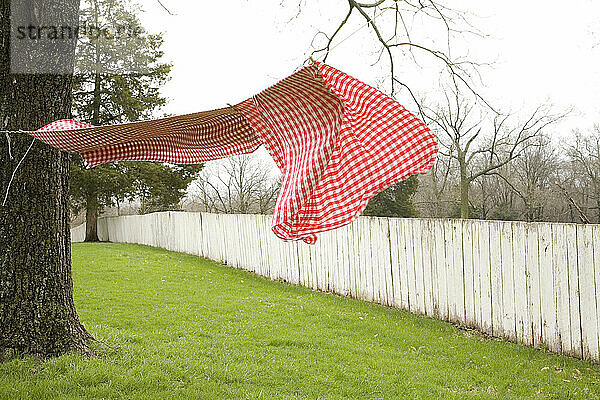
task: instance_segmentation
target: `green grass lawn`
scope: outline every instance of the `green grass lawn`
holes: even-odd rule
[[[180,399],[343,398],[374,399],[600,399],[600,367],[589,363],[494,339],[456,328],[450,324],[373,304],[315,292],[300,287],[277,283],[197,257],[142,246],[117,244],[73,244],[73,267],[76,303],[81,320],[93,335],[107,344],[95,343],[94,350],[102,356],[92,359],[71,355],[43,362],[23,358],[0,364],[0,399],[113,399]]]

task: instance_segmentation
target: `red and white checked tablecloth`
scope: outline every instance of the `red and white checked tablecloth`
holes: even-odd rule
[[[199,163],[238,154],[250,153],[263,144],[283,174],[282,186],[276,204],[272,225],[273,232],[282,239],[315,242],[317,233],[348,224],[360,214],[372,196],[387,187],[412,175],[425,173],[432,165],[438,150],[437,139],[425,124],[390,97],[336,69],[323,63],[316,63],[302,69],[260,93],[231,107],[155,120],[96,127],[74,120],[56,121],[30,134],[43,141],[65,151],[80,153],[91,167],[108,161],[127,160],[163,161],[174,163]]]

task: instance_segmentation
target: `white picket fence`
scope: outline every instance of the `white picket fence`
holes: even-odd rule
[[[145,215],[100,218],[98,228],[100,240],[144,244],[206,257],[271,278],[407,310],[478,329],[491,335],[534,346],[544,345],[552,351],[600,362],[600,225],[507,222],[470,220],[361,218],[346,227],[319,235],[316,245],[308,245],[302,242],[284,242],[276,238],[270,230],[270,216],[254,215],[222,215],[202,213],[165,212]],[[71,231],[74,241],[83,240],[83,225]]]

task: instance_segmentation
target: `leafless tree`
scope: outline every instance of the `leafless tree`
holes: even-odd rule
[[[540,135],[533,140],[532,145],[526,148],[521,155],[513,163],[509,171],[499,171],[498,176],[504,180],[522,202],[521,217],[527,221],[539,221],[547,219],[546,210],[555,188],[553,184],[559,179],[558,173],[561,163],[560,157],[556,149],[552,144],[550,138],[544,135]]]
[[[574,178],[581,188],[580,197],[583,203],[592,203],[589,209],[595,211],[597,221],[600,222],[600,125],[596,125],[590,132],[585,134],[576,130],[574,137],[574,142],[567,147],[567,153],[570,161],[575,169]]]
[[[470,210],[474,211],[470,213],[470,217],[475,216],[482,219],[496,219],[505,220],[517,217],[512,211],[514,194],[504,181],[493,175],[487,175],[474,180],[469,191],[469,198]],[[510,172],[512,165],[508,164],[507,166],[500,168],[500,170],[505,170],[512,176]]]
[[[458,170],[460,192],[461,218],[469,218],[469,191],[473,182],[480,177],[496,174],[499,169],[521,156],[530,147],[536,144],[534,139],[540,135],[546,127],[562,118],[565,114],[552,114],[550,106],[544,105],[539,106],[522,121],[516,121],[516,115],[495,113],[479,106],[477,100],[463,97],[455,87],[445,91],[445,103],[435,108],[427,108],[425,115],[437,134],[441,144],[443,154],[453,159]]]
[[[419,211],[419,215],[423,216],[440,218],[445,217],[451,213],[450,209],[457,205],[456,196],[453,195],[452,190],[455,186],[455,181],[454,170],[452,166],[453,159],[443,154],[439,154],[430,171],[423,177],[419,179],[419,185],[416,193],[414,197],[414,203]]]
[[[534,221],[554,220],[558,203],[564,206],[564,196],[557,192],[555,183],[564,180],[559,173],[564,162],[548,136],[541,134],[531,140],[530,145],[523,149],[521,155],[505,165],[489,173],[473,182],[472,196],[477,204],[478,217],[486,219],[504,219]],[[480,159],[476,162],[485,162],[485,159]]]
[[[222,213],[267,213],[272,212],[280,186],[280,180],[272,176],[270,168],[254,155],[241,155],[229,158],[218,164],[209,165],[203,172],[200,178],[194,183],[191,198],[203,211]]]

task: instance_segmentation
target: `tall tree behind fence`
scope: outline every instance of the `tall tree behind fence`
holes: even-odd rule
[[[168,212],[99,219],[98,232],[101,240],[143,244],[206,257],[274,279],[400,308],[474,328],[489,334],[533,346],[545,345],[552,351],[600,362],[600,225],[432,219],[397,219],[362,217],[346,227],[322,234],[314,246],[299,242],[284,242],[276,238],[270,230],[271,216]],[[86,227],[78,227],[72,231],[73,241],[77,241]]]

